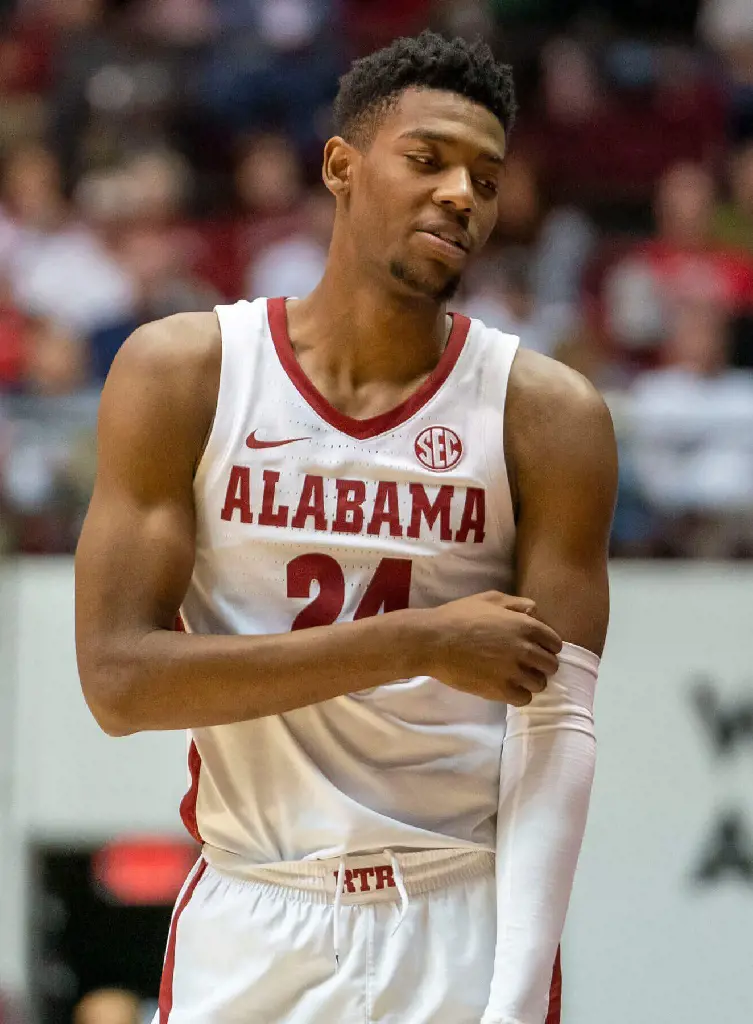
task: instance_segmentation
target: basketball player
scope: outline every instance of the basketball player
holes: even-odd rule
[[[100,725],[113,736],[148,730],[190,729],[191,788],[182,805],[184,821],[204,849],[178,900],[168,937],[158,1024],[541,1024],[559,1019],[550,984],[585,823],[594,764],[593,697],[608,616],[607,543],[615,491],[615,447],[609,415],[592,386],[565,366],[517,348],[517,340],[445,311],[467,262],[492,231],[514,104],[510,73],[485,47],[423,33],[357,62],[343,80],[335,109],[339,134],[324,147],[323,178],[337,205],[327,273],[309,297],[258,299],[143,326],[117,356],[102,396],[98,479],[77,555],[77,650],[84,693]],[[172,628],[179,611],[185,632]]]

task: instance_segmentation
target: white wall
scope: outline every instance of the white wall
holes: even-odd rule
[[[21,990],[25,979],[23,948],[17,936],[23,935],[23,887],[19,882],[22,839],[17,833],[12,820],[12,811],[15,757],[14,734],[16,690],[15,679],[15,648],[16,626],[15,603],[15,574],[9,566],[0,573],[0,984],[7,988]]]
[[[732,871],[704,888],[692,882],[719,813],[729,808],[753,834],[753,732],[745,734],[744,704],[753,701],[753,570],[733,567],[617,566],[613,574],[613,623],[601,677],[598,702],[599,764],[590,824],[570,916],[565,949],[565,1024],[749,1024],[753,1019],[753,882]],[[177,808],[185,783],[185,741],[181,734],[162,734],[112,740],[99,733],[81,698],[74,662],[72,569],[68,560],[25,561],[16,579],[11,566],[0,577],[0,980],[17,988],[24,983],[24,844],[31,839],[97,841],[123,831],[180,832]],[[697,674],[706,673],[732,732],[726,756],[717,753],[710,728],[719,714],[700,715],[691,697]]]
[[[184,733],[147,734],[113,740],[100,731],[83,701],[75,665],[73,581],[70,561],[41,559],[26,562],[18,580],[18,614],[17,659],[19,686],[16,727],[17,759],[14,812],[25,832],[44,839],[100,839],[122,830],[181,832],[177,810],[186,782],[186,742]]]
[[[745,846],[753,869],[753,731],[738,736],[725,758],[718,755],[711,737],[714,715],[701,716],[691,696],[698,676],[705,674],[734,722],[734,711],[753,710],[753,572],[747,569],[670,565],[666,567],[621,566],[614,571],[612,628],[603,667],[597,710],[599,758],[591,818],[570,913],[565,961],[568,973],[565,1024],[749,1024],[753,1019],[753,873],[748,882],[736,871],[723,874],[717,884],[701,887],[692,882],[718,816],[725,808],[740,814],[751,836]]]

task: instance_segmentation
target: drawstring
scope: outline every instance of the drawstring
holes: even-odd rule
[[[393,937],[394,936],[405,918],[409,905],[409,899],[400,865],[394,852],[390,850],[384,850],[385,853],[389,859],[392,867],[394,880],[400,896],[400,914],[396,925],[392,933]]]
[[[345,870],[345,857],[341,857],[338,868],[336,886],[336,890],[333,909],[333,935],[334,953],[336,968],[339,972],[340,962],[340,912],[344,890]]]
[[[346,857],[341,857],[339,861],[333,907],[333,940],[336,971],[340,970],[340,914],[344,892],[346,861]],[[396,933],[405,918],[410,902],[400,865],[394,852],[390,850],[384,850],[385,854],[388,858],[392,868],[394,881],[400,897],[400,914],[392,935]]]

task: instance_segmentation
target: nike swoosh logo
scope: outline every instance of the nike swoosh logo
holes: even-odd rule
[[[301,437],[276,441],[264,441],[256,438],[256,431],[254,430],[249,435],[246,440],[246,445],[251,449],[264,449],[273,448],[305,440],[310,440],[310,437]]]

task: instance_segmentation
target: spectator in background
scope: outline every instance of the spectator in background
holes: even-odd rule
[[[665,367],[639,376],[627,398],[633,465],[640,488],[655,507],[674,520],[666,540],[673,554],[724,558],[740,552],[741,545],[747,545],[746,553],[753,551],[753,391],[753,374],[728,368],[728,320],[726,308],[707,294],[686,295],[674,305],[671,326],[665,341]]]
[[[74,1011],[73,1024],[141,1024],[142,1020],[140,1002],[136,996],[129,992],[117,989],[102,989],[90,993],[81,1000]]]
[[[714,230],[715,186],[711,173],[699,165],[679,164],[670,169],[659,182],[656,198],[657,237],[638,244],[606,274],[604,285],[605,322],[614,351],[626,364],[645,365],[653,358],[658,358],[673,321],[673,306],[694,298],[701,299],[723,311],[727,319],[753,307],[753,259],[745,252],[722,246],[716,241]]]
[[[51,85],[51,39],[40,25],[20,18],[14,23],[7,15],[0,23],[0,102],[2,106],[2,116],[0,120],[0,145],[4,149],[19,142],[39,139],[44,133],[46,122],[46,111],[43,93]]]
[[[210,310],[221,300],[221,296],[212,288],[194,275],[191,270],[189,256],[180,244],[181,233],[160,231],[159,226],[146,224],[133,226],[122,235],[118,251],[120,261],[136,284],[138,321],[142,323],[182,312]]]
[[[48,398],[73,395],[85,388],[88,382],[88,351],[84,340],[57,319],[37,319],[30,322],[27,329],[26,362],[23,381],[25,393]]]
[[[539,235],[532,269],[534,290],[540,305],[547,307],[564,307],[573,312],[580,302],[584,271],[597,245],[598,235],[596,229],[584,212],[573,206],[564,206],[552,210],[544,220]]]
[[[340,0],[339,4],[344,32],[349,45],[349,56],[356,57],[389,44],[396,37],[413,35],[425,29],[431,22],[433,17],[459,20],[445,27],[455,30],[449,34],[464,34],[459,23],[463,9],[471,6],[470,0],[455,0],[450,4],[433,5],[432,0]],[[487,27],[486,21],[476,19],[475,25],[468,25],[469,28]]]
[[[137,149],[168,144],[174,134],[174,119],[182,98],[193,55],[175,46],[164,45],[153,36],[128,23],[133,3],[110,3],[106,0],[43,0],[41,7],[55,38],[55,89],[51,96],[51,121],[50,140],[61,162],[67,187],[72,186],[92,162],[118,162]]]
[[[701,467],[706,443],[725,451],[713,422],[724,422],[724,396],[745,390],[731,367],[700,371],[691,353],[701,334],[723,338],[722,356],[736,368],[753,368],[753,0],[700,0],[697,34],[717,55],[692,44],[687,30],[664,31],[680,8],[652,6],[651,21],[630,4],[632,33],[626,36],[624,4],[599,5],[599,24],[579,5],[546,0],[137,0],[0,0],[0,153],[0,509],[23,551],[70,550],[91,477],[95,394],[125,336],[147,319],[275,291],[306,295],[320,277],[326,250],[327,195],[307,188],[318,173],[318,140],[328,131],[329,98],[347,58],[434,20],[452,33],[488,35],[497,25],[512,56],[530,71],[513,152],[505,164],[495,248],[475,270],[459,308],[520,336],[524,345],[557,355],[609,392],[624,415],[623,479],[614,537],[621,554],[655,551],[653,502],[678,531],[666,530],[662,550],[691,552],[694,535],[705,551],[742,549],[742,532],[724,536],[707,525],[717,518],[739,519],[734,500],[726,512],[703,512],[699,499],[666,498],[691,454],[658,443],[655,462],[641,461],[652,447],[638,431],[639,467],[632,462],[631,411],[650,396],[651,417],[673,397],[705,410],[705,426],[683,435]],[[720,204],[710,168],[727,170],[727,191]],[[653,203],[657,236],[637,244],[638,233],[650,235]]]
[[[329,122],[329,109],[337,89],[338,77],[342,69],[342,55],[334,44],[333,22],[337,15],[337,6],[329,0],[214,0],[220,32],[200,81],[198,100],[212,118],[233,134],[252,133],[280,126],[302,154],[315,152],[326,136]]]
[[[753,139],[733,151],[729,159],[729,196],[727,202],[720,204],[716,211],[715,234],[721,245],[745,248],[753,255]]]
[[[8,421],[0,467],[0,504],[18,549],[27,553],[72,552],[92,486],[94,465],[88,453],[93,450],[97,403],[97,394],[88,389],[88,352],[84,341],[56,320],[31,319],[26,328],[23,370],[14,394],[5,398],[0,413],[7,412]]]
[[[717,51],[723,60],[728,79],[729,127],[733,139],[753,139],[753,6],[749,0],[704,0],[699,11],[698,28],[700,37]]]
[[[503,170],[497,204],[497,222],[494,237],[505,244],[529,245],[536,239],[543,215],[543,202],[537,172],[532,159],[523,152],[517,151],[506,158]]]
[[[488,326],[519,337],[521,345],[546,355],[552,355],[559,341],[569,325],[569,315],[559,307],[538,305],[535,294],[531,255],[523,248],[509,248],[492,252],[470,273],[470,288],[461,310],[467,315],[480,319]]]
[[[78,333],[85,335],[107,323],[125,316],[133,309],[135,296],[132,282],[108,253],[96,234],[80,221],[63,194],[59,165],[52,152],[40,146],[31,145],[15,150],[6,164],[3,182],[3,198],[13,234],[13,243],[7,254],[7,272],[15,301],[23,311],[35,316],[57,319]]]
[[[715,160],[724,149],[724,112],[721,94],[701,63],[690,51],[646,44],[612,45],[598,64],[586,44],[575,39],[554,39],[542,51],[542,81],[538,111],[530,118],[521,118],[523,140],[538,155],[549,191],[561,201],[585,202],[591,206],[640,205],[649,201],[656,178],[677,161],[705,162]]]
[[[90,333],[92,369],[95,380],[103,381],[118,349],[128,335],[142,323],[176,313],[193,310],[211,309],[222,297],[192,271],[198,244],[193,232],[183,224],[184,209],[192,184],[189,169],[179,155],[166,149],[141,152],[118,166],[88,175],[82,180],[76,193],[79,207],[107,242],[110,254],[133,287],[133,301],[125,316],[101,325]]]
[[[242,216],[238,241],[237,255],[240,272],[236,296],[241,297],[247,294],[255,257],[277,243],[298,234],[306,196],[301,162],[289,138],[281,134],[265,133],[252,138],[241,148],[234,175],[235,189]]]
[[[302,204],[297,229],[285,238],[269,246],[253,259],[248,269],[246,294],[250,298],[280,294],[291,297],[304,297],[314,289],[321,279],[325,266],[332,230],[334,207],[330,194],[321,186],[311,191]]]
[[[595,230],[585,214],[572,207],[560,207],[546,213],[533,161],[524,154],[520,153],[506,161],[498,205],[498,217],[495,237],[506,245],[490,251],[471,275],[464,311],[505,332],[518,335],[524,346],[551,355],[562,337],[572,328],[576,320],[584,267],[595,243]]]
[[[283,134],[269,132],[253,136],[240,150],[234,176],[235,188],[242,210],[263,225],[276,223],[283,217],[293,213],[302,197],[303,180],[301,164],[291,140]]]
[[[657,238],[645,246],[644,251],[658,282],[668,296],[705,294],[729,313],[753,305],[753,262],[748,255],[719,245],[714,236],[713,223],[716,189],[711,173],[699,165],[679,164],[668,171],[660,182],[657,194],[657,218],[659,231]]]
[[[745,249],[753,261],[753,136],[750,141],[731,154],[729,180],[730,193],[728,202],[718,207],[716,219],[716,233],[721,243]],[[748,306],[734,320],[732,325],[733,335],[731,360],[737,367],[753,370],[753,306]]]
[[[141,32],[171,46],[186,47],[194,47],[210,39],[214,26],[213,0],[135,0],[131,3],[130,23],[138,27]]]
[[[289,138],[282,134],[269,132],[233,140],[233,166],[224,187],[224,215],[186,224],[181,244],[189,251],[191,271],[228,301],[234,301],[247,295],[249,266],[254,256],[297,230],[299,207],[304,193],[302,169],[298,155]]]
[[[8,282],[0,277],[0,393],[22,389],[27,363],[27,319],[17,308]]]
[[[111,250],[116,250],[122,231],[132,225],[149,226],[168,233],[181,224],[193,183],[189,167],[179,154],[167,148],[141,150],[121,162],[92,170],[82,177],[74,193],[74,201],[83,218],[108,245]]]

